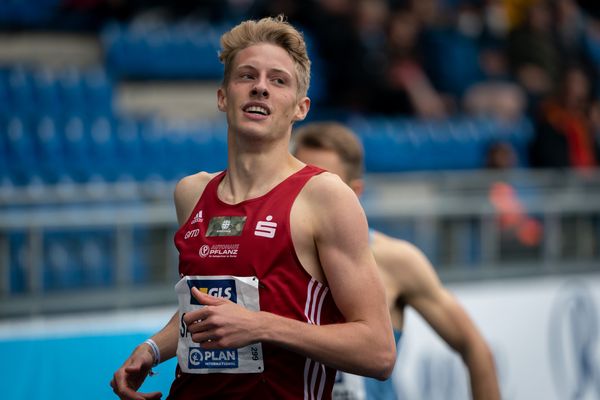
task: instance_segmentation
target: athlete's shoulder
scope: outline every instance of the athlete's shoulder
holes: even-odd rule
[[[320,202],[327,202],[339,199],[338,196],[356,198],[356,197],[352,191],[341,179],[338,175],[325,171],[313,176],[307,183],[304,190],[305,194],[311,199]]]
[[[198,172],[198,173],[187,176],[178,181],[175,187],[174,194],[174,200],[176,208],[178,220],[181,225],[184,222],[192,211],[204,190],[206,186],[218,173]]]
[[[415,245],[405,240],[393,237],[379,231],[370,230],[372,239],[371,244],[372,250],[376,253],[386,255],[386,254],[394,257],[409,258],[418,257],[423,255],[422,251]]]
[[[435,273],[433,267],[425,254],[416,246],[408,241],[392,237],[383,233],[376,231],[372,231],[371,249],[379,267],[387,272],[392,276],[396,276],[404,281],[411,280],[416,283],[425,279],[430,279]]]
[[[302,220],[312,227],[312,233],[317,237],[333,241],[351,237],[358,232],[363,233],[366,240],[367,228],[367,223],[365,214],[356,195],[349,186],[344,183],[337,175],[327,172],[323,172],[312,177],[306,184],[295,201],[294,207],[296,211],[293,215],[300,215]]]

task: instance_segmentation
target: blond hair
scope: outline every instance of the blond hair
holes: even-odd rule
[[[283,14],[276,17],[268,17],[258,20],[248,20],[241,23],[222,35],[220,41],[222,50],[219,54],[219,59],[224,65],[224,73],[223,82],[224,86],[229,82],[233,61],[238,52],[253,45],[261,43],[268,43],[276,45],[282,48],[290,55],[294,62],[299,96],[306,96],[310,82],[310,69],[311,63],[307,51],[303,35],[285,20]]]
[[[341,123],[333,122],[312,122],[304,125],[295,130],[293,137],[293,146],[292,150],[295,155],[299,148],[303,147],[307,148],[332,151],[337,154],[346,168],[348,180],[361,179],[362,177],[364,165],[364,151],[361,142],[355,133]]]

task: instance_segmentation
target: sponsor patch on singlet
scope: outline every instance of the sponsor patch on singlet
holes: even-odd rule
[[[222,297],[253,311],[260,311],[259,301],[258,282],[257,277],[214,276],[185,276],[176,284],[175,289],[178,297],[179,305],[180,330],[177,351],[178,363],[183,372],[199,374],[216,373],[258,373],[263,372],[264,368],[261,343],[255,343],[241,348],[212,350],[202,348],[201,344],[193,342],[191,336],[183,319],[186,313],[203,307],[191,293],[191,288],[196,287],[200,291],[216,297]]]
[[[206,237],[225,236],[241,236],[246,220],[247,216],[215,216],[210,219],[206,233]]]

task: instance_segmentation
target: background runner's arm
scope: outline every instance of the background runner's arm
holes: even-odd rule
[[[413,246],[404,245],[401,256],[396,259],[404,264],[403,272],[408,283],[404,297],[406,303],[414,308],[429,324],[456,352],[460,354],[468,370],[473,398],[477,400],[500,400],[500,393],[493,356],[487,343],[472,320],[456,298],[443,286],[433,268],[422,252]]]

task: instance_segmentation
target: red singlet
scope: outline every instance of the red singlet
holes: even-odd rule
[[[343,317],[334,302],[328,287],[312,278],[301,265],[292,242],[290,224],[290,210],[298,194],[310,178],[322,172],[318,167],[306,166],[286,179],[265,195],[233,205],[224,203],[217,196],[218,185],[225,176],[225,171],[219,174],[208,183],[190,217],[175,234],[175,244],[179,251],[179,276],[229,276],[257,277],[259,281],[258,287],[260,310],[312,324],[329,324],[343,322]],[[330,399],[336,371],[304,356],[263,342],[264,371],[260,373],[224,373],[190,374],[182,372],[178,364],[169,399],[204,399],[208,398],[239,399]]]

